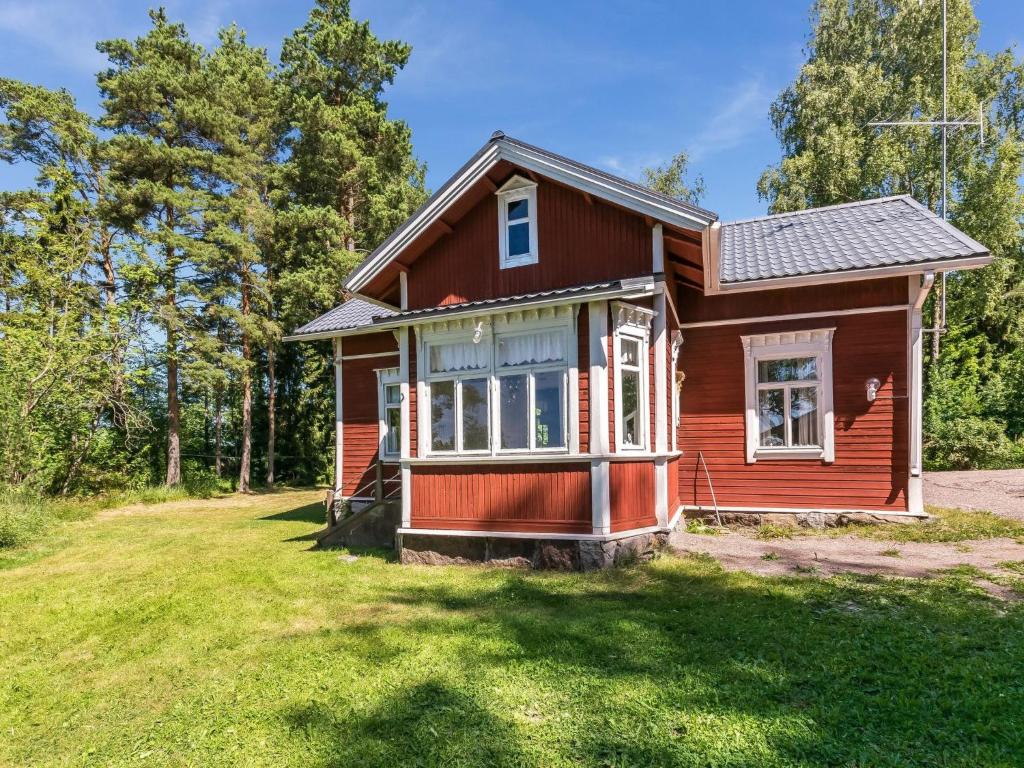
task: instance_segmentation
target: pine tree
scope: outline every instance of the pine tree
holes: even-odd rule
[[[98,43],[98,49],[107,55],[112,65],[98,76],[104,112],[99,125],[115,133],[109,144],[114,215],[126,226],[134,227],[144,244],[144,263],[137,273],[138,280],[152,289],[150,310],[164,337],[161,357],[166,373],[167,457],[166,483],[173,486],[181,482],[181,432],[180,367],[189,355],[193,317],[190,281],[196,262],[207,260],[208,247],[203,238],[203,220],[211,202],[206,180],[216,161],[215,151],[208,140],[211,86],[201,47],[191,41],[183,25],[169,22],[163,9],[151,12],[152,29],[134,41],[119,39]]]

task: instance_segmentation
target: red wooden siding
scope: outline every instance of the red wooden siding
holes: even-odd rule
[[[698,451],[703,451],[720,505],[763,508],[797,507],[905,510],[908,475],[907,322],[905,310],[764,324],[685,329],[679,367],[686,373],[681,402],[680,448],[686,453],[679,463],[680,494],[684,504],[711,505],[707,481],[698,461]],[[745,463],[745,431],[744,356],[739,336],[746,334],[827,327],[836,326],[833,342],[833,386],[836,462],[763,460],[749,465]],[[874,376],[884,383],[874,404],[866,401],[864,382]]]
[[[682,323],[734,318],[770,316],[877,306],[905,305],[908,301],[908,281],[905,276],[837,284],[812,286],[718,295],[705,297],[701,292],[679,285],[677,292],[677,306]]]
[[[596,200],[589,204],[580,193],[542,179],[538,187],[538,216],[539,264],[503,269],[499,269],[497,198],[489,193],[460,219],[451,223],[452,231],[425,250],[412,265],[409,277],[409,307],[415,309],[533,292],[652,273],[651,230],[641,217]]]
[[[673,458],[667,462],[667,482],[668,490],[667,494],[668,506],[668,516],[670,520],[675,513],[681,503],[680,499],[679,484],[679,458]]]
[[[412,525],[417,528],[497,531],[589,533],[592,529],[590,462],[543,464],[456,466],[414,466],[412,470]]]
[[[342,343],[343,355],[369,354],[394,351],[393,355],[342,361],[343,453],[343,495],[373,496],[380,436],[379,425],[377,379],[375,368],[398,367],[399,359],[395,338],[390,332],[345,338]]]
[[[579,309],[578,316],[578,373],[579,411],[579,451],[589,454],[590,418],[589,372],[590,365],[589,346],[589,314],[588,307],[584,304]]]
[[[610,463],[610,492],[611,526],[612,532],[616,532],[655,525],[656,521],[655,508],[654,466],[652,461],[621,461]]]

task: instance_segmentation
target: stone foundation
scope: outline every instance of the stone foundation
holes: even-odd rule
[[[837,513],[815,512],[780,513],[728,512],[720,512],[721,522],[726,526],[741,527],[758,527],[769,524],[782,527],[801,527],[822,530],[828,528],[844,527],[853,524],[888,523],[911,524],[917,522],[920,518],[902,515],[887,515],[883,512],[875,513]],[[688,519],[699,519],[711,525],[717,522],[714,511],[699,510],[691,510],[686,513]]]
[[[484,564],[501,567],[526,568],[565,571],[590,571],[648,561],[667,543],[668,533],[645,533],[607,541],[581,540],[563,540],[475,536],[446,536],[403,533],[397,535],[396,540],[400,563],[407,564],[442,565],[461,564]]]

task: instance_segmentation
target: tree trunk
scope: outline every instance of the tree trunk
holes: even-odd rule
[[[273,487],[275,480],[275,454],[276,420],[275,415],[276,395],[275,353],[272,344],[268,348],[268,401],[267,405],[268,425],[267,466],[266,483],[268,487]]]
[[[249,330],[245,326],[245,321],[251,312],[250,299],[250,289],[248,282],[247,275],[243,273],[241,287],[241,313],[243,318],[242,345],[243,364],[242,381],[243,388],[242,397],[242,425],[239,482],[239,493],[246,493],[250,491],[252,405],[252,384],[251,361],[252,357],[251,342]]]
[[[222,405],[222,390],[218,385],[215,398],[214,437],[215,449],[215,472],[218,478],[222,476],[222,426],[223,422]]]
[[[165,322],[166,332],[168,432],[168,455],[166,482],[168,486],[180,485],[181,479],[180,414],[180,404],[178,394],[178,377],[176,307],[176,256],[174,246],[168,244],[165,249],[165,267],[167,274],[166,302],[168,313]],[[169,230],[173,227],[174,219],[173,210],[169,205],[166,211],[166,224]]]

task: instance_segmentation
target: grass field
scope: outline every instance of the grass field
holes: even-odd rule
[[[475,568],[402,567],[373,552],[348,563],[338,551],[311,551],[309,537],[321,520],[319,490],[104,510],[93,519],[65,524],[36,545],[0,561],[0,761],[6,765],[388,766],[400,765],[989,766],[1024,765],[1024,608],[990,599],[957,574],[933,582],[866,579],[764,578],[724,572],[709,558],[662,558],[647,566],[596,575],[535,574]]]

